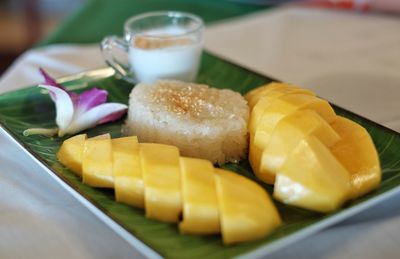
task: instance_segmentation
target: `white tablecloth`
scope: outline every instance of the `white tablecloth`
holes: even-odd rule
[[[400,84],[400,19],[354,15],[324,11],[282,8],[207,27],[206,47],[215,53],[265,74],[316,90],[319,95],[396,130],[400,130],[399,110]],[[60,186],[3,134],[0,134],[0,258],[140,258],[139,253],[97,218]],[[399,258],[400,252],[400,196],[400,194],[339,224],[274,253],[269,258]],[[42,67],[56,77],[105,66],[97,46],[59,45],[29,51],[18,59],[0,79],[0,93],[41,82],[37,67]]]

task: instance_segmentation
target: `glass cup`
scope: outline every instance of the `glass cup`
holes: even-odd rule
[[[174,11],[160,11],[147,13],[132,17],[125,22],[124,29],[124,37],[110,36],[104,38],[101,44],[101,49],[104,57],[107,64],[114,68],[126,81],[133,83],[143,82],[148,83],[152,83],[159,79],[174,79],[191,82],[196,79],[199,68],[202,50],[203,40],[203,21],[198,17],[192,14]]]

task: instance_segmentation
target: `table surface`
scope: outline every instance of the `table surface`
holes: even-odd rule
[[[131,247],[65,191],[26,155],[22,153],[10,139],[0,134],[0,145],[7,148],[0,148],[0,176],[5,179],[0,190],[0,196],[7,197],[11,192],[14,196],[9,199],[0,199],[0,241],[0,258],[7,258],[81,258],[139,258],[140,254]],[[299,258],[396,258],[400,253],[400,205],[397,201],[400,194],[391,199],[337,225],[272,254],[270,258],[290,258],[295,256]],[[68,19],[51,35],[40,43],[39,47],[59,43],[98,43],[104,36],[113,34],[122,35],[122,23],[130,16],[147,11],[173,9],[195,13],[203,18],[208,25],[222,20],[256,12],[267,8],[254,5],[247,5],[226,1],[199,0],[193,1],[177,0],[159,1],[153,0],[142,1],[122,0],[115,1],[99,0],[87,1],[86,5]],[[47,210],[45,216],[39,208]],[[11,199],[19,203],[6,202]],[[21,236],[26,236],[26,239],[18,240]]]

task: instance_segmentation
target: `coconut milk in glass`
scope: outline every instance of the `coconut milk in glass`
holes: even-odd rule
[[[200,18],[191,14],[179,12],[152,12],[130,18],[125,24],[125,34],[123,40],[114,36],[104,38],[102,45],[102,51],[107,63],[111,66],[128,81],[135,83],[141,82],[152,83],[160,79],[175,79],[185,81],[195,81],[199,68],[202,50],[202,45],[203,23]],[[117,59],[116,50],[119,50],[120,54],[127,55],[127,62],[123,62],[121,58]]]

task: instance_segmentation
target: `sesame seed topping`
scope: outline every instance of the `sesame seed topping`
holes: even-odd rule
[[[217,89],[210,88],[206,85],[187,83],[171,80],[158,81],[158,87],[153,88],[149,95],[149,99],[154,103],[158,104],[160,109],[173,113],[179,116],[182,115],[186,115],[193,118],[212,117],[218,116],[223,111],[222,107],[217,103],[222,101],[221,100],[219,92]]]

